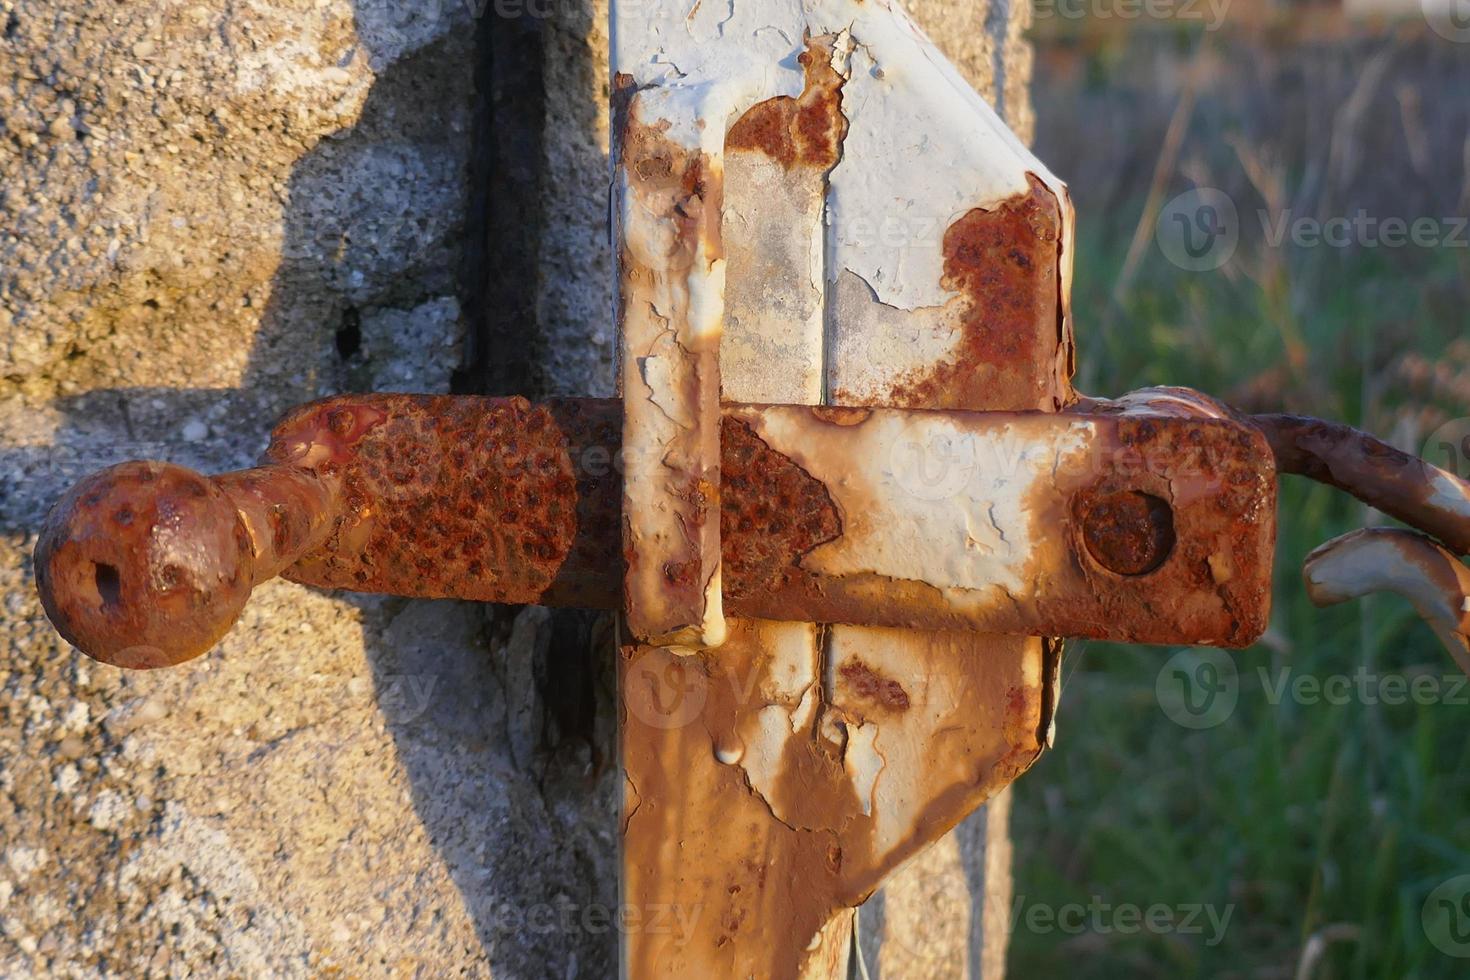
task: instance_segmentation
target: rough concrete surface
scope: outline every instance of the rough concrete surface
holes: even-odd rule
[[[616,822],[607,674],[594,667],[568,677],[546,646],[606,647],[597,620],[571,638],[540,609],[505,615],[474,605],[326,595],[278,581],[258,589],[240,625],[214,654],[174,671],[130,675],[90,663],[53,634],[35,598],[28,558],[45,508],[81,475],[124,458],[162,458],[214,472],[250,464],[282,409],[322,394],[353,389],[445,391],[460,357],[463,252],[472,105],[474,0],[132,0],[98,6],[81,0],[0,0],[0,975],[606,977],[612,970]],[[554,390],[604,395],[612,390],[612,290],[607,232],[606,0],[545,6],[547,123],[539,312]],[[939,976],[979,934],[975,882],[983,882],[983,821],[911,867],[887,893],[887,922],[917,921],[936,888],[954,908],[954,925],[901,948],[873,946],[872,976]],[[1017,129],[1029,135],[1028,58],[1018,37],[1027,7],[923,0],[913,7],[989,98],[999,92]]]
[[[253,461],[274,418],[288,405],[341,389],[445,391],[461,354],[456,269],[463,234],[474,34],[467,5],[334,0],[88,4],[79,0],[0,1],[0,975],[388,975],[605,976],[612,937],[589,907],[612,905],[613,804],[606,780],[594,780],[586,744],[549,745],[531,674],[538,612],[524,612],[513,631],[474,605],[328,596],[277,581],[258,590],[240,625],[216,653],[176,671],[129,675],[88,662],[55,637],[35,600],[28,556],[44,509],[78,476],[124,457],[160,457],[217,472]]]

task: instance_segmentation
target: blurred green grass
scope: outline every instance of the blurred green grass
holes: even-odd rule
[[[1470,869],[1470,687],[1450,704],[1298,703],[1269,696],[1281,670],[1323,678],[1365,669],[1379,675],[1457,677],[1453,663],[1404,602],[1390,597],[1319,611],[1307,601],[1298,570],[1311,548],[1370,521],[1363,506],[1330,489],[1288,477],[1281,488],[1273,626],[1264,642],[1233,654],[1240,682],[1239,705],[1220,726],[1195,732],[1169,721],[1155,698],[1155,681],[1171,649],[1074,643],[1066,654],[1056,745],[1017,786],[1013,828],[1018,856],[1010,976],[1221,978],[1418,978],[1470,976],[1470,959],[1451,958],[1429,943],[1420,910],[1433,887]],[[1396,367],[1414,351],[1437,363],[1452,342],[1467,335],[1466,255],[1448,247],[1409,254],[1319,249],[1284,255],[1270,277],[1174,269],[1152,242],[1130,290],[1114,307],[1110,297],[1143,203],[1092,213],[1080,197],[1074,306],[1079,346],[1079,390],[1107,396],[1151,384],[1184,384],[1219,394],[1248,391],[1258,410],[1277,402],[1384,431],[1397,417],[1423,412],[1418,396],[1397,383]],[[1232,909],[1222,941],[1208,944],[1209,933],[1032,929],[1023,911],[1099,902]],[[1316,936],[1326,951],[1301,974],[1303,952]],[[1470,415],[1463,404],[1439,407],[1448,417]]]

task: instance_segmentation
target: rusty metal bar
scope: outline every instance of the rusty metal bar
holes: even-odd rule
[[[1038,631],[1143,642],[1249,643],[1267,623],[1275,487],[1268,448],[1257,432],[1232,421],[732,405],[723,416],[722,462],[729,479],[722,509],[725,602],[740,616],[801,621],[1022,633]],[[208,650],[239,613],[242,596],[204,581],[150,588],[178,560],[154,546],[155,537],[229,555],[249,585],[287,566],[287,578],[321,587],[413,596],[611,608],[619,602],[619,473],[635,461],[622,449],[617,401],[374,395],[326,400],[299,410],[277,429],[262,469],[208,481],[177,467],[168,469],[211,506],[178,510],[172,482],[155,485],[125,467],[90,478],[52,515],[38,551],[44,594],[62,632],[96,656],[147,644],[171,651],[165,662]],[[81,586],[104,563],[125,583],[125,600],[111,605]],[[167,626],[184,595],[199,629],[177,632]],[[133,614],[152,604],[163,611],[145,626]],[[244,534],[230,540],[238,510]]]
[[[1411,456],[1364,432],[1344,424],[1291,415],[1269,414],[1250,416],[1250,421],[1262,430],[1270,442],[1281,472],[1302,475],[1345,491],[1377,509],[1435,537],[1458,555],[1470,554],[1470,483],[1417,457]]]

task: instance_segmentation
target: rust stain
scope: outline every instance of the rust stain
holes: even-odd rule
[[[380,420],[359,438],[351,455],[333,453],[325,464],[341,477],[343,506],[325,546],[302,560],[285,574],[293,580],[324,587],[431,597],[502,598],[506,601],[549,593],[575,542],[581,499],[569,449],[569,439],[551,408],[518,399],[465,399],[452,397],[385,395],[329,400],[310,412],[297,413],[278,429],[266,458],[280,462],[296,454],[291,447],[331,447],[332,428],[321,423],[345,406],[372,411]]]
[[[850,697],[864,704],[898,712],[908,711],[910,704],[909,696],[899,681],[886,677],[862,661],[854,659],[843,664],[839,671],[839,675],[846,686],[846,692]],[[849,698],[844,698],[844,704],[850,703]]]
[[[966,408],[981,404],[1056,411],[1072,398],[1067,378],[1032,369],[1035,364],[1052,360],[1059,344],[1070,345],[1060,301],[1059,253],[1062,246],[1063,211],[1054,193],[1034,175],[1028,175],[1030,190],[989,209],[974,208],[947,227],[943,240],[944,269],[941,284],[958,295],[950,302],[959,316],[954,355],[938,364],[902,375],[894,380],[883,403],[898,407],[927,408]]]
[[[1103,566],[1122,575],[1143,575],[1159,567],[1173,549],[1176,539],[1171,508],[1167,502],[1151,494],[1130,490],[1099,495],[1083,492],[1077,506],[1083,539],[1089,554]]]
[[[1234,647],[1249,645],[1265,630],[1270,614],[1272,561],[1276,529],[1276,470],[1269,446],[1258,428],[1229,419],[1118,417],[1113,437],[1101,446],[1110,469],[1099,479],[1095,470],[1072,475],[1076,492],[1069,505],[1059,511],[1033,513],[1033,534],[1052,532],[1060,523],[1068,527],[1068,542],[1086,586],[1047,612],[1054,616],[1082,615],[1100,621],[1133,621],[1134,642],[1172,643],[1187,635],[1195,643]],[[1096,501],[1125,501],[1131,493],[1166,501],[1172,515],[1174,542],[1161,562],[1145,573],[1112,568],[1095,558],[1098,540],[1089,543],[1086,514]],[[1101,547],[1116,546],[1121,561],[1147,564],[1151,549],[1163,550],[1166,537],[1153,525],[1158,511],[1144,502],[1119,508],[1124,523],[1117,537]],[[1129,559],[1126,541],[1137,547],[1137,557]],[[1128,532],[1128,513],[1139,520]]]
[[[658,902],[687,901],[688,934],[643,934],[628,948],[636,960],[626,965],[630,976],[766,976],[795,979],[805,958],[805,942],[820,929],[845,892],[841,839],[829,829],[804,830],[776,819],[766,801],[752,790],[741,767],[715,761],[710,742],[718,733],[735,731],[738,716],[751,708],[746,684],[769,664],[765,625],[732,619],[731,634],[720,650],[681,658],[664,649],[627,643],[619,656],[624,763],[637,802],[624,833],[625,895],[658,896]],[[687,724],[669,728],[639,677],[667,677],[676,669],[690,670],[692,688],[703,701]],[[809,769],[809,791],[822,799],[840,800],[839,771],[820,764]],[[708,814],[719,814],[719,832],[711,832]]]
[[[709,261],[723,257],[720,219],[723,197],[723,175],[718,162],[704,153],[681,146],[667,138],[668,121],[647,123],[629,116],[620,141],[622,165],[630,176],[630,189],[662,219],[671,219],[676,229],[675,250],[665,257],[669,264],[657,272],[662,275],[685,273],[694,267],[697,256]],[[639,279],[651,277],[653,271],[632,258],[624,248],[628,273]]]
[[[831,406],[813,406],[810,411],[813,417],[823,422],[844,427],[858,425],[866,421],[872,414],[872,409],[863,407]]]
[[[130,462],[109,468],[82,481],[48,514],[35,553],[36,584],[48,616],[61,635],[93,658],[124,668],[149,669],[175,665],[200,655],[221,640],[241,611],[254,584],[252,542],[232,500],[218,483],[181,466],[154,462]]]
[[[1382,591],[1404,596],[1427,623],[1462,670],[1470,675],[1470,569],[1447,549],[1419,533],[1395,528],[1366,528],[1346,534],[1316,548],[1307,557],[1302,572],[1309,596],[1317,606],[1329,606]]]
[[[718,905],[717,924],[686,951],[640,937],[630,975],[797,976],[803,965],[823,961],[823,930],[836,910],[861,903],[899,862],[935,840],[1029,765],[1040,754],[1045,699],[1022,666],[1043,654],[1042,641],[1016,637],[900,633],[890,638],[913,646],[911,681],[952,680],[956,699],[931,732],[918,727],[929,714],[917,687],[875,667],[876,657],[845,673],[838,666],[836,692],[822,689],[815,722],[786,741],[773,801],[761,797],[737,765],[719,763],[697,728],[674,733],[651,732],[630,709],[625,719],[623,747],[626,764],[650,782],[624,840],[629,894],[672,895]],[[967,247],[985,247],[986,220],[976,215],[946,238],[946,279],[953,277],[964,334],[956,363],[904,379],[874,402],[916,408],[1055,410],[1069,402],[1070,335],[1062,307],[1058,262],[1062,224],[1060,204],[1032,183],[1038,220],[1021,238],[1020,260],[993,279]],[[761,153],[789,172],[829,169],[838,162],[847,125],[841,111],[841,81],[830,68],[830,43],[807,43],[804,93],[797,99],[774,99],[750,109],[727,133],[727,153]],[[730,612],[790,619],[801,604],[829,623],[845,582],[815,580],[799,564],[802,541],[786,541],[781,557],[759,551],[738,562],[729,548],[743,523],[755,534],[770,514],[750,515],[738,499],[722,507],[727,595],[734,587],[746,596]],[[898,807],[902,838],[895,847],[879,848],[877,820],[858,809],[853,780],[841,764],[850,745],[848,722],[870,711],[888,744],[910,743],[935,761],[911,785],[911,806]],[[755,631],[706,660],[706,675],[715,688],[763,676],[781,639]],[[759,486],[763,472],[786,472],[799,488],[809,475],[786,458],[751,466],[771,446],[746,445],[746,483]],[[762,704],[722,702],[702,719],[706,735],[726,730],[739,718],[753,720]],[[911,598],[941,604],[918,583],[869,583]],[[731,445],[743,436],[725,425],[725,494],[735,498]],[[816,425],[861,424],[863,417],[838,411],[811,416]],[[827,658],[838,635],[859,639],[870,634],[833,627],[820,644]],[[889,607],[855,591],[846,597],[855,611]],[[827,489],[819,484],[801,493],[822,514]],[[1018,336],[993,355],[989,348],[1004,332],[1000,317]],[[841,535],[840,514],[810,530]],[[850,392],[834,391],[834,402],[857,402]],[[650,814],[651,797],[667,803]]]
[[[827,488],[787,457],[771,449],[745,422],[726,418],[723,427],[722,465],[725,488],[721,514],[726,594],[733,606],[750,596],[779,589],[795,574],[801,557],[819,545],[836,539],[841,533],[841,523]]]
[[[1255,427],[1230,419],[1139,418],[1114,415],[1091,417],[1088,451],[1066,457],[1025,503],[1031,552],[1016,577],[1035,585],[999,603],[917,579],[896,579],[881,568],[822,575],[805,566],[803,553],[779,569],[773,561],[758,578],[745,576],[753,564],[742,562],[726,584],[740,593],[731,610],[763,618],[931,629],[983,629],[1012,634],[1061,633],[1071,636],[1160,643],[1199,642],[1239,647],[1253,642],[1267,626],[1275,523],[1275,478],[1270,448]],[[785,466],[797,466],[783,452],[802,459],[830,428],[811,416],[782,411],[783,443],[769,446]],[[1046,426],[1069,426],[1037,414],[973,416],[977,425],[1005,427],[1019,437],[1046,438]],[[840,491],[839,521],[847,514],[878,514],[902,501],[867,498],[845,483]],[[729,526],[726,543],[733,545],[759,527],[754,522]],[[838,535],[872,533],[872,523],[858,520],[838,528]],[[731,407],[735,414],[758,420],[762,409]],[[753,481],[729,493],[743,498]]]
[[[760,103],[747,110],[727,131],[726,151],[760,151],[775,160],[786,170],[804,166],[827,171],[838,162],[848,123],[841,111],[841,91],[844,80],[831,65],[834,36],[808,38],[807,48],[798,58],[804,69],[804,90],[799,97],[780,96]]]
[[[711,275],[724,256],[721,232],[723,173],[720,159],[668,139],[669,121],[640,119],[640,101],[631,93],[620,111],[616,153],[621,177],[617,186],[619,223],[619,328],[623,339],[624,443],[629,449],[622,529],[627,617],[636,635],[682,643],[698,642],[719,618],[720,595],[710,589],[719,571],[719,350],[721,323],[693,323],[695,287]]]
[[[1140,642],[1249,643],[1264,629],[1269,611],[1275,480],[1270,447],[1256,428],[1233,420],[1094,416],[1092,454],[1062,468],[1030,504],[1031,574],[1043,587],[1010,603],[972,603],[923,581],[890,578],[874,572],[827,575],[804,567],[805,556],[846,533],[831,490],[786,453],[756,435],[748,420],[773,410],[800,424],[790,435],[793,453],[823,434],[864,424],[807,411],[730,406],[723,420],[720,459],[726,486],[720,502],[724,595],[733,614],[762,618],[920,628],[990,629],[1013,634],[1057,629],[1072,635]],[[533,405],[521,399],[376,395],[330,399],[295,412],[276,432],[262,469],[216,478],[169,476],[170,494],[195,486],[223,497],[220,512],[203,514],[189,527],[208,538],[209,521],[243,529],[250,585],[279,572],[306,585],[411,596],[615,609],[620,595],[621,415],[616,401],[569,400]],[[150,533],[158,518],[149,501],[164,473],[145,468],[96,476],[56,520],[48,548],[95,533],[91,525],[105,516],[119,542]],[[699,582],[697,564],[670,562],[660,572],[671,588]],[[679,491],[696,515],[710,509],[709,488],[694,480]],[[57,605],[90,587],[73,576],[58,587]],[[226,628],[239,610],[226,603],[212,624]],[[974,424],[1019,424],[1000,420],[975,416]]]

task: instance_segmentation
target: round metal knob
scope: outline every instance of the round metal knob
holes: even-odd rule
[[[47,517],[34,555],[38,590],[48,617],[65,638],[95,660],[126,668],[154,668],[174,665],[199,656],[215,645],[236,621],[254,585],[254,557],[249,532],[235,504],[217,482],[184,467],[158,462],[127,462],[87,477],[60,501]]]

